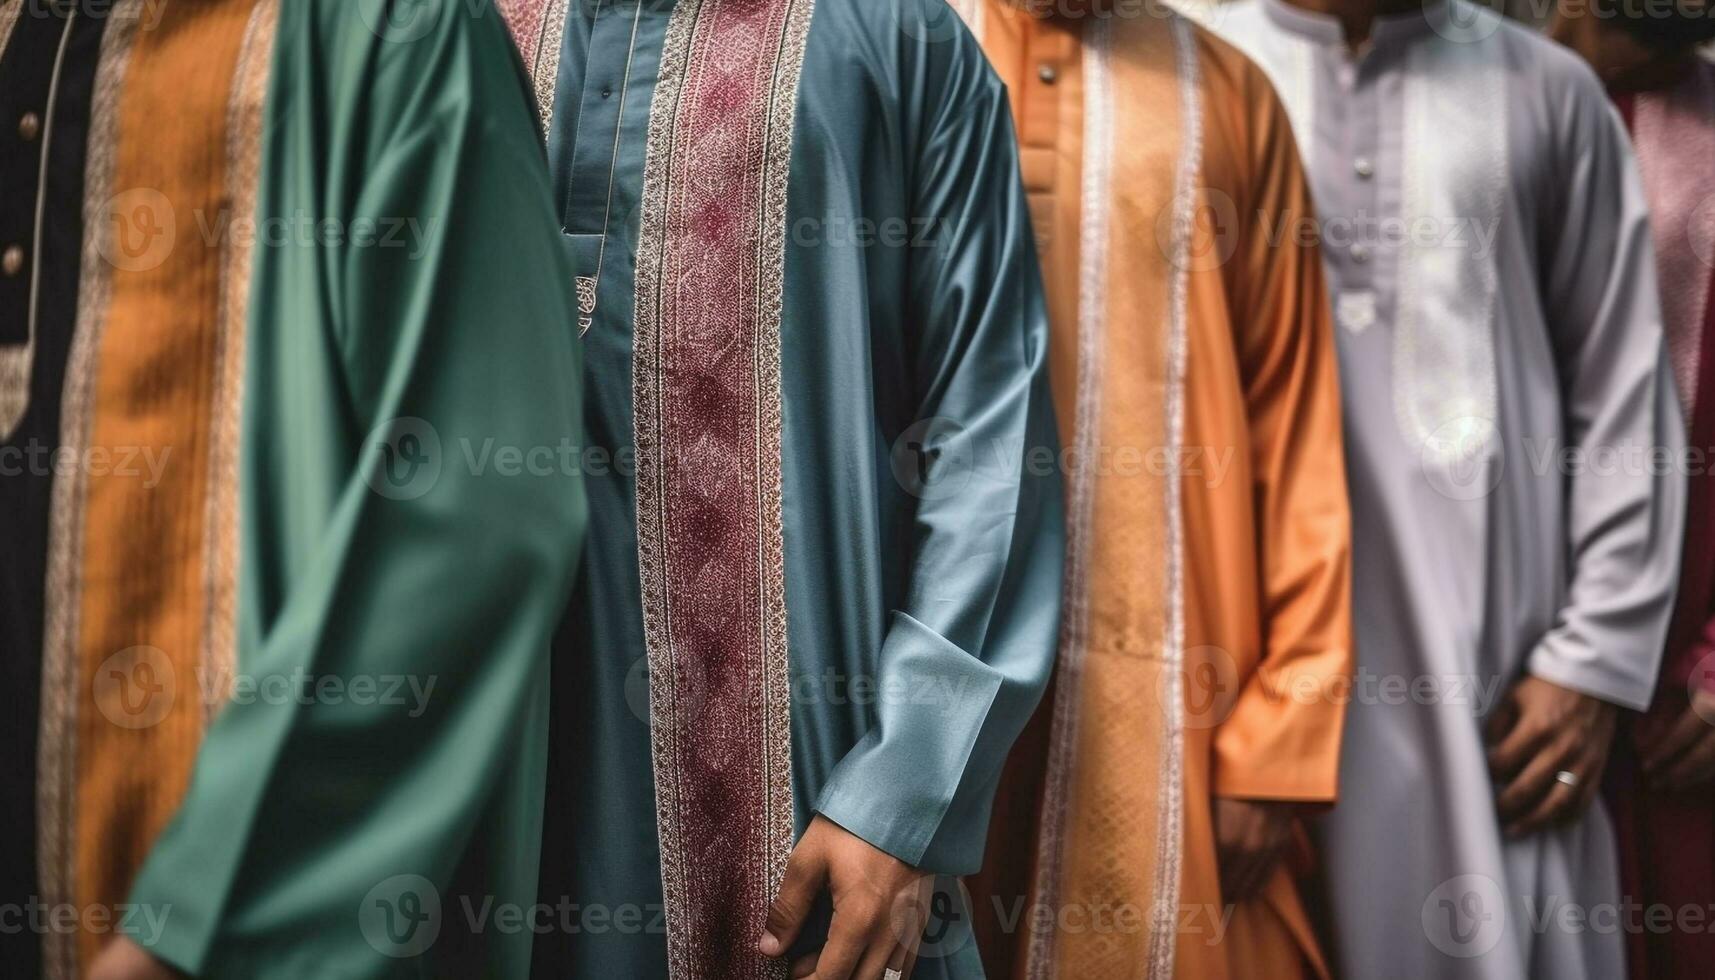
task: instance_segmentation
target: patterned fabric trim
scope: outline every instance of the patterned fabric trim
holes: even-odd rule
[[[1166,406],[1168,457],[1173,463],[1166,478],[1168,593],[1162,703],[1165,716],[1166,743],[1162,752],[1158,820],[1159,856],[1154,887],[1155,909],[1177,909],[1181,874],[1184,765],[1183,677],[1185,640],[1182,475],[1180,471],[1185,415],[1185,381],[1187,373],[1190,251],[1194,228],[1194,211],[1199,193],[1197,183],[1202,167],[1202,127],[1201,82],[1194,35],[1189,22],[1175,17],[1171,23],[1177,63],[1181,118],[1184,129],[1180,156],[1176,168],[1170,266],[1173,270],[1167,344],[1169,362]],[[1178,928],[1162,928],[1159,922],[1151,935],[1150,978],[1172,978]]]
[[[1084,31],[1083,70],[1085,88],[1082,203],[1081,207],[1077,385],[1074,436],[1078,461],[1094,459],[1099,444],[1103,338],[1106,328],[1110,212],[1112,199],[1114,96],[1108,70],[1113,28],[1108,18],[1092,19]],[[1083,663],[1087,652],[1089,617],[1089,546],[1093,516],[1095,467],[1080,465],[1072,469],[1068,483],[1067,546],[1060,645],[1040,833],[1036,888],[1040,908],[1058,908],[1066,855],[1068,815],[1083,693]],[[1025,974],[1033,980],[1053,977],[1057,929],[1045,929],[1031,936]]]
[[[197,224],[254,204],[275,8],[260,0],[208,0],[167,8],[143,30],[134,9],[119,10],[103,45],[124,38],[122,79],[106,62],[98,69],[93,110],[79,322],[68,365],[62,444],[71,448],[155,455],[147,480],[134,471],[77,474],[57,487],[51,537],[43,703],[41,823],[44,888],[77,907],[113,907],[124,900],[156,837],[178,809],[217,692],[228,680],[233,647],[236,571],[236,461],[244,318],[251,255],[241,232],[210,239],[190,233]],[[47,973],[70,978],[86,971],[107,937],[88,931],[48,940]]]
[[[534,88],[538,113],[544,138],[548,135],[552,124],[557,81],[570,0],[496,0],[496,5],[510,29]]]
[[[76,793],[78,742],[77,661],[87,468],[75,467],[55,480],[51,507],[44,617],[44,640],[37,797],[37,861],[42,900],[50,906],[74,902]],[[117,0],[105,30],[94,84],[88,140],[77,320],[68,356],[63,393],[60,446],[75,459],[87,449],[92,425],[93,386],[114,270],[104,257],[112,251],[113,228],[102,219],[113,187],[119,107],[144,0]],[[60,930],[51,930],[43,936],[43,972],[46,980],[67,980],[78,975],[76,935]]]
[[[633,366],[639,559],[651,696],[651,733],[670,973],[673,978],[783,978],[785,966],[753,952],[793,843],[781,465],[782,412],[780,334],[784,281],[787,186],[799,79],[814,0],[681,0],[669,20],[650,117],[640,214]]]
[[[1659,269],[1667,344],[1680,398],[1688,421],[1696,418],[1705,313],[1710,297],[1710,268],[1715,262],[1715,206],[1699,173],[1715,156],[1715,128],[1708,123],[1715,114],[1715,69],[1700,66],[1679,85],[1665,92],[1639,93],[1635,101],[1634,124],[1638,161],[1650,205],[1651,224]]]
[[[1494,258],[1464,244],[1423,244],[1408,240],[1399,257],[1399,296],[1394,318],[1393,383],[1396,417],[1404,438],[1428,466],[1463,467],[1484,465],[1494,450],[1497,414],[1495,346],[1499,284]],[[1505,65],[1487,41],[1457,43],[1440,39],[1413,47],[1404,83],[1404,146],[1416,148],[1406,156],[1401,205],[1402,227],[1456,228],[1470,221],[1499,222],[1503,213],[1508,167]]]
[[[246,236],[235,236],[221,257],[221,295],[210,423],[209,470],[206,497],[206,584],[208,603],[202,660],[205,724],[211,720],[230,695],[237,668],[237,586],[239,559],[239,447],[241,436],[246,331],[253,266],[253,241]],[[227,189],[235,216],[255,214],[261,169],[264,111],[279,15],[279,0],[257,0],[239,57],[227,119]]]
[[[0,57],[4,56],[23,7],[24,0],[0,0]]]

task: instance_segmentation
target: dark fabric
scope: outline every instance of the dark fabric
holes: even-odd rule
[[[26,249],[26,264],[16,277],[0,278],[0,344],[24,343],[28,338],[29,291],[35,263],[41,263],[30,403],[17,431],[0,446],[0,619],[0,689],[5,692],[0,718],[0,906],[25,910],[21,931],[11,921],[0,922],[0,971],[9,977],[31,977],[39,974],[39,915],[32,910],[37,890],[35,856],[35,789],[41,665],[43,597],[49,515],[65,365],[76,316],[82,229],[83,180],[93,84],[108,3],[84,0],[72,21],[49,128],[48,95],[68,16],[43,0],[27,0],[0,65],[0,249],[16,244]],[[44,144],[48,145],[46,196],[40,255],[35,254],[35,218]],[[26,112],[37,112],[43,124],[32,140],[23,139],[19,123]]]
[[[1646,8],[1634,8],[1624,4],[1620,9],[1642,9],[1648,12],[1618,17],[1618,23],[1639,41],[1651,47],[1665,51],[1683,50],[1715,39],[1715,6],[1699,11],[1683,12],[1679,10],[1663,11],[1653,4]]]

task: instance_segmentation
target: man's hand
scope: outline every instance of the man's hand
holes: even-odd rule
[[[1636,742],[1644,772],[1652,789],[1669,792],[1682,792],[1702,787],[1715,780],[1715,694],[1700,690],[1693,694],[1691,702],[1671,724],[1647,730],[1639,727]]]
[[[767,957],[782,957],[796,938],[819,892],[825,887],[832,898],[833,915],[825,947],[792,963],[793,978],[813,977],[817,980],[882,980],[886,970],[896,970],[908,977],[925,922],[928,892],[933,886],[933,879],[879,850],[818,814],[791,854],[778,898],[771,907],[759,949]]]
[[[1213,816],[1221,892],[1225,903],[1239,903],[1251,899],[1265,886],[1292,839],[1296,809],[1291,803],[1214,797]]]
[[[181,974],[153,956],[126,936],[118,936],[109,943],[96,958],[88,976],[88,980],[180,980]]]
[[[1487,725],[1490,769],[1497,786],[1497,809],[1508,836],[1526,836],[1552,824],[1576,820],[1584,813],[1597,793],[1608,758],[1616,722],[1616,709],[1610,704],[1535,677],[1526,677],[1515,685]],[[1564,771],[1573,776],[1570,784],[1557,777]]]

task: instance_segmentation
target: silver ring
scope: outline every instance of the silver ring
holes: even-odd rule
[[[1568,787],[1576,787],[1579,782],[1579,777],[1574,772],[1567,770],[1560,770],[1555,775],[1555,780],[1560,783]]]
[[[903,972],[899,969],[887,968],[884,973],[883,980],[902,980],[903,976]]]

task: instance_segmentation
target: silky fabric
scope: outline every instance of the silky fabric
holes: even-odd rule
[[[933,873],[964,874],[980,865],[993,787],[1007,750],[1040,696],[1052,659],[1062,555],[1060,492],[1046,374],[1046,319],[1005,92],[956,16],[939,0],[817,0],[807,26],[784,202],[785,249],[780,324],[782,574],[791,683],[790,776],[796,834],[818,813],[884,851]],[[585,402],[591,452],[616,464],[590,478],[591,535],[579,585],[557,643],[551,773],[541,901],[574,911],[569,924],[541,938],[534,968],[539,976],[667,976],[667,923],[686,913],[665,903],[649,720],[651,710],[639,547],[637,516],[633,333],[644,170],[661,63],[674,18],[719,16],[728,0],[694,6],[653,1],[506,5],[541,92],[560,217],[579,274],[598,283],[583,349],[591,381]],[[921,977],[982,975],[974,944],[947,943],[917,966]],[[622,910],[628,925],[587,928],[583,909]],[[917,484],[923,446],[953,465]],[[564,31],[558,59],[542,56],[542,43]],[[800,946],[815,944],[823,913]]]
[[[972,883],[987,966],[997,976],[1292,976],[1326,972],[1293,878],[1305,868],[1302,839],[1256,899],[1231,908],[1220,895],[1211,808],[1213,795],[1324,806],[1334,800],[1342,715],[1339,695],[1350,674],[1348,524],[1331,319],[1316,245],[1271,242],[1270,228],[1310,216],[1309,197],[1285,112],[1262,73],[1223,41],[1167,18],[1035,17],[995,0],[969,18],[1012,92],[1053,317],[1053,379],[1063,440],[1092,475],[1087,532],[1075,499],[1066,616],[1088,607],[1086,636],[1065,632],[1054,702],[1040,711],[1007,765],[984,873]],[[1049,739],[1076,730],[1068,785],[1051,787]],[[1144,658],[1172,618],[1183,617],[1182,649]],[[1069,809],[1062,841],[1043,836],[1043,809]],[[1170,451],[1170,469],[1139,465],[1151,450]],[[1162,758],[1182,755],[1177,785],[1167,783]],[[1184,345],[1182,378],[1170,363],[1174,343]],[[1165,480],[1177,480],[1178,508],[1170,505]],[[1167,538],[1167,519],[1177,520],[1179,543]],[[1082,691],[1069,702],[1059,692],[1074,682]],[[1086,648],[1068,664],[1065,644]],[[1172,585],[1176,552],[1184,585]]]
[[[545,748],[547,636],[563,605],[584,510],[574,469],[507,471],[483,447],[554,447],[576,434],[578,369],[564,255],[546,217],[547,179],[524,90],[500,20],[487,6],[417,22],[389,21],[389,3],[336,1],[283,3],[202,52],[201,69],[244,50],[229,91],[266,93],[256,127],[228,130],[242,153],[246,131],[261,139],[251,180],[231,182],[234,225],[219,247],[260,242],[216,309],[242,311],[241,416],[178,437],[233,453],[243,511],[231,527],[237,568],[213,567],[212,578],[236,576],[233,677],[179,675],[180,712],[210,683],[209,724],[175,813],[141,868],[111,867],[117,881],[137,876],[128,902],[166,913],[160,934],[131,936],[175,968],[203,977],[524,975],[530,936],[500,932],[465,910],[529,905],[533,896]],[[131,150],[164,137],[148,130],[197,100],[173,100],[171,90],[115,85],[119,144],[103,180],[129,187]],[[88,301],[103,304],[78,340],[97,345],[144,308],[127,294],[124,267]],[[181,44],[214,27],[215,4],[174,9],[152,45]],[[225,150],[224,137],[198,137],[199,127],[250,112],[221,103],[171,133],[192,154]],[[350,696],[269,696],[269,681],[299,677],[350,682]],[[393,677],[435,684],[417,704],[358,695],[357,681],[371,677],[379,696]],[[109,400],[89,406],[96,425],[147,418],[148,406]],[[133,773],[180,764],[113,737]],[[162,48],[135,48],[127,73],[107,78],[155,79]],[[120,543],[118,528],[86,521],[82,537],[92,556]],[[416,221],[417,248],[381,245],[388,219]],[[195,336],[197,309],[185,307],[169,335]],[[104,379],[125,368],[124,351],[104,351]],[[194,236],[196,218],[183,197],[178,234]],[[86,723],[106,707],[82,698],[72,707]],[[207,366],[181,359],[166,368],[192,379]],[[183,497],[161,494],[154,506],[185,507]],[[218,370],[199,382],[227,390]],[[161,269],[196,256],[176,251]]]
[[[1264,67],[1285,102],[1310,175],[1337,326],[1354,531],[1354,618],[1359,677],[1347,713],[1340,804],[1315,826],[1323,856],[1336,976],[1607,978],[1622,973],[1624,939],[1603,925],[1622,899],[1611,822],[1601,804],[1577,820],[1513,840],[1500,827],[1482,727],[1509,687],[1527,674],[1629,709],[1648,705],[1672,608],[1684,507],[1684,484],[1673,465],[1685,439],[1665,350],[1645,201],[1623,127],[1592,72],[1570,53],[1512,22],[1459,0],[1376,19],[1368,43],[1354,54],[1337,19],[1276,0],[1249,1],[1208,11],[1209,23]],[[1570,908],[1592,916],[1584,927],[1562,925]]]

